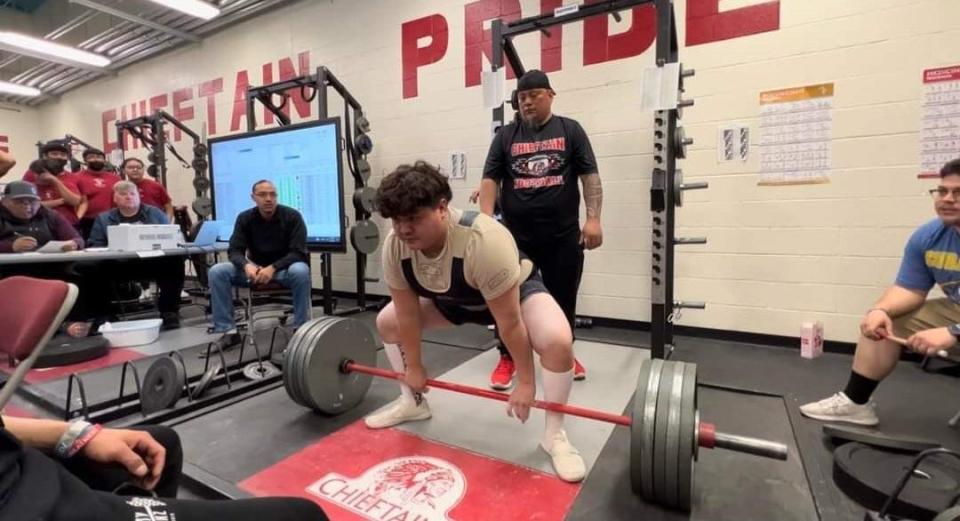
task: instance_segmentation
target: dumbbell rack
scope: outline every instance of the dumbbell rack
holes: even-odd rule
[[[274,115],[281,126],[289,125],[291,121],[288,113],[283,111],[288,103],[291,90],[298,89],[303,100],[312,101],[316,99],[318,106],[318,119],[329,118],[329,107],[328,87],[332,87],[344,100],[344,143],[347,154],[347,165],[353,177],[355,192],[365,189],[372,170],[366,158],[372,148],[372,142],[366,134],[369,130],[369,123],[363,112],[362,105],[326,67],[320,66],[315,74],[296,77],[267,85],[249,87],[246,94],[247,132],[256,130],[255,106],[258,102]],[[350,309],[337,311],[336,314],[348,314],[366,310],[366,283],[377,281],[366,276],[367,254],[356,251],[356,285],[357,307]],[[321,252],[321,271],[324,314],[329,315],[335,314],[332,277],[332,255],[328,252]],[[355,200],[355,225],[362,223],[369,226],[372,208],[366,208]],[[275,94],[281,97],[280,106],[273,103]],[[354,124],[351,126],[351,110]],[[312,92],[306,95],[309,88]]]
[[[673,326],[677,311],[684,308],[705,309],[704,302],[674,301],[674,246],[678,244],[706,244],[706,238],[679,238],[675,236],[675,207],[682,205],[682,191],[707,188],[707,183],[682,183],[682,173],[677,167],[677,160],[686,157],[686,147],[694,142],[685,136],[680,120],[683,107],[692,106],[693,100],[678,99],[675,108],[655,111],[654,119],[655,147],[650,198],[652,218],[651,311],[651,357],[656,358],[667,358],[673,350]],[[496,18],[491,25],[493,48],[491,64],[494,72],[504,66],[504,54],[516,76],[520,77],[526,71],[513,44],[513,37],[532,32],[543,32],[549,35],[548,28],[600,15],[612,15],[619,21],[619,12],[639,5],[653,3],[657,14],[656,63],[658,67],[678,63],[678,41],[672,0],[614,0],[576,6],[566,6],[552,14],[531,17],[508,23]],[[504,124],[504,106],[493,108],[493,124],[494,132]],[[694,70],[684,70],[679,73],[679,93],[683,93],[683,79],[694,75]]]

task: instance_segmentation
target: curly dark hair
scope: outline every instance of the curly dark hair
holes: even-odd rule
[[[954,159],[946,163],[945,164],[940,171],[940,177],[942,178],[949,175],[960,175],[960,158]]]
[[[376,195],[376,206],[381,215],[386,218],[402,217],[414,214],[421,208],[432,208],[437,206],[442,199],[449,202],[452,198],[452,191],[446,177],[440,173],[437,168],[421,160],[411,165],[404,164],[399,166],[381,182]]]

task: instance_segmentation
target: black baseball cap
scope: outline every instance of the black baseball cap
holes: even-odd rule
[[[41,150],[41,154],[45,154],[51,151],[61,151],[67,154],[70,154],[70,149],[63,141],[59,140],[52,140],[42,145]]]
[[[105,155],[104,152],[98,149],[94,148],[88,148],[84,150],[82,154],[82,158],[85,160],[88,156],[93,155],[101,155],[101,156]]]
[[[517,92],[541,88],[553,90],[547,76],[543,71],[536,69],[532,69],[523,74],[519,80],[517,86]]]
[[[35,186],[29,182],[23,181],[14,181],[7,184],[4,188],[3,194],[4,198],[20,199],[21,198],[30,198],[40,200]]]

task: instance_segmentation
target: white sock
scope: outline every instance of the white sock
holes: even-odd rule
[[[403,354],[399,344],[384,342],[384,351],[394,371],[402,374],[405,373],[405,363]],[[417,401],[415,398],[411,388],[402,382],[398,382],[401,390],[401,397],[405,402],[412,403]]]
[[[542,379],[545,401],[567,404],[572,385],[574,372],[573,368],[565,372],[556,373],[542,367]],[[563,413],[551,411],[545,411],[545,421],[544,444],[548,446],[552,441],[554,435],[563,428]]]

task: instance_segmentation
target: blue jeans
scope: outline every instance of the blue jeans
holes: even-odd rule
[[[229,331],[235,327],[232,288],[236,286],[243,287],[250,287],[245,271],[237,268],[229,261],[217,264],[210,269],[208,275],[211,297],[213,320],[213,331],[218,333]],[[298,327],[310,319],[312,310],[311,293],[312,284],[308,265],[303,262],[296,262],[284,270],[277,271],[272,280],[292,290],[294,313],[294,327]]]

